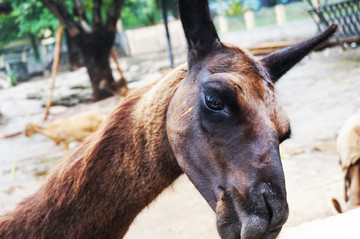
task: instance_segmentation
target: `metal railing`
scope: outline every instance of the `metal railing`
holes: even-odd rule
[[[338,2],[321,4],[318,6],[314,6],[312,2],[309,0],[308,1],[311,7],[308,11],[314,20],[317,25],[319,31],[323,31],[334,22],[339,24],[340,27],[337,33],[337,38],[342,42],[353,41],[360,42],[360,0],[347,0]]]

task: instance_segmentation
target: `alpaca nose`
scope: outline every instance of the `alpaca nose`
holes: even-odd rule
[[[286,199],[286,194],[284,190],[283,191],[279,185],[272,186],[270,183],[266,184],[265,183],[249,188],[248,194],[251,205],[248,205],[248,210],[245,217],[241,217],[241,212],[240,215],[241,228],[240,239],[258,239],[262,238],[271,239],[276,238],[282,227],[288,217],[288,205]]]
[[[287,220],[289,213],[288,202],[287,204],[286,195],[283,194],[285,193],[274,193],[274,189],[271,188],[267,186],[264,190],[263,192],[263,196],[265,200],[266,205],[268,209],[269,215],[270,216],[269,231],[276,231],[281,229],[283,225]]]
[[[217,215],[217,223],[218,231],[222,239],[223,238],[258,239],[262,238],[271,239],[275,238],[281,230],[282,226],[286,221],[288,216],[288,207],[285,195],[278,195],[277,190],[266,185],[260,185],[249,189],[248,193],[242,194],[236,189],[234,187],[223,191],[223,194],[220,201],[218,202],[216,211]]]

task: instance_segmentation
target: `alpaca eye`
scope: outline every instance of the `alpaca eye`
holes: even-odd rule
[[[225,106],[223,102],[220,98],[216,96],[211,94],[207,94],[206,96],[205,94],[205,103],[206,105],[210,110],[217,111],[223,110]]]

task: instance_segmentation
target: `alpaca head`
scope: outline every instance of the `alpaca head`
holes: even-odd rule
[[[170,102],[166,118],[168,138],[179,165],[216,213],[218,232],[222,238],[276,238],[288,216],[285,182],[279,150],[279,144],[290,136],[290,124],[289,119],[276,100],[275,91],[275,82],[313,49],[335,32],[337,26],[332,26],[324,33],[309,40],[271,54],[260,60],[256,60],[237,47],[222,43],[219,38],[210,16],[207,0],[179,0],[180,15],[188,45],[188,75],[179,85]]]

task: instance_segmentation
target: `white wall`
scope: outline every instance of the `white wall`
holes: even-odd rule
[[[163,24],[157,24],[157,25],[146,27],[130,30],[126,30],[125,34],[127,38],[130,54],[134,56],[135,55],[154,52],[163,51],[168,49],[165,27]],[[169,21],[168,24],[172,46],[173,48],[186,47],[186,42],[181,23],[178,19],[173,21]]]

